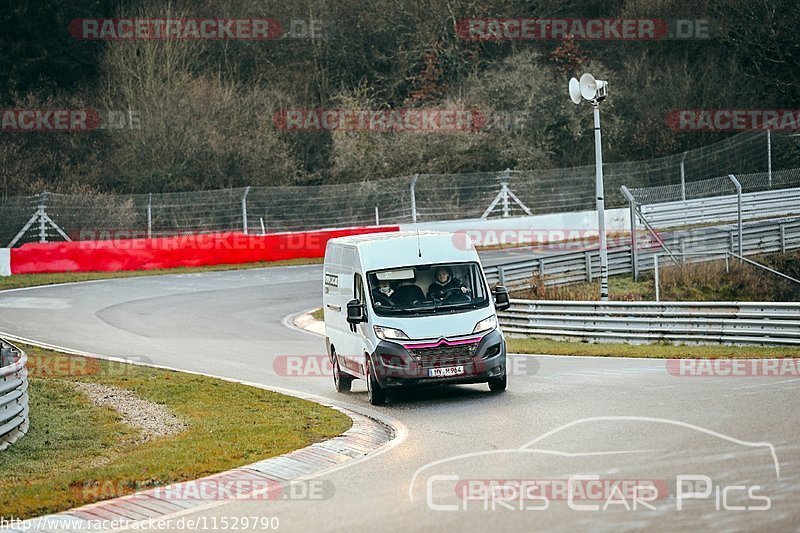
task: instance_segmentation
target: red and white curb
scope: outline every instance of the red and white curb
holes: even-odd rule
[[[283,489],[293,482],[313,478],[379,455],[395,447],[404,440],[407,432],[403,424],[381,413],[358,407],[346,408],[335,405],[325,398],[297,391],[195,372],[189,372],[159,365],[127,362],[133,364],[212,377],[276,392],[315,402],[342,412],[352,420],[352,427],[339,436],[282,455],[202,478],[147,490],[83,506],[63,512],[22,521],[0,532],[50,531],[54,532],[75,531],[99,531],[96,526],[99,522],[125,524],[162,520],[179,514],[217,506],[236,500],[280,500]],[[47,344],[0,332],[7,339],[73,354],[110,360],[114,358]]]

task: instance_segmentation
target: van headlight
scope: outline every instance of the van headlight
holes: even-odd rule
[[[380,339],[387,340],[395,340],[404,339],[408,340],[409,338],[403,331],[398,329],[386,327],[375,325],[374,330],[376,334]]]
[[[476,324],[474,328],[473,333],[479,333],[491,331],[497,328],[497,319],[495,314],[491,316],[482,320]]]

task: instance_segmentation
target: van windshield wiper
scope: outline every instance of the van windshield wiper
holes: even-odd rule
[[[474,304],[471,300],[470,302],[466,302],[450,303],[446,304],[442,303],[436,305],[435,309],[454,309],[463,307],[472,308]]]

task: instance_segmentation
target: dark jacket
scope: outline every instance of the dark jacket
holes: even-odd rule
[[[431,284],[428,290],[428,298],[443,298],[448,290],[455,289],[463,287],[463,283],[460,279],[456,278],[451,278],[446,284],[442,284],[437,281]]]

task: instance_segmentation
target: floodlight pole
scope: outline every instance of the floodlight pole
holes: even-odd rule
[[[608,271],[608,265],[607,242],[605,228],[604,199],[603,169],[602,164],[601,130],[600,124],[599,101],[596,99],[591,102],[594,116],[595,149],[596,155],[596,204],[598,215],[599,249],[600,257],[600,301],[607,301],[609,298]]]

